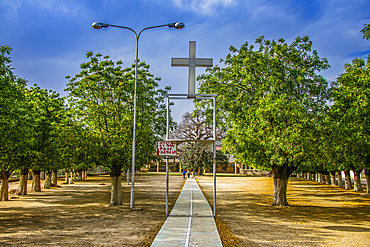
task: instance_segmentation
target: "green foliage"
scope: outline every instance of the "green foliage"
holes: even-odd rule
[[[363,34],[363,39],[370,39],[370,24],[365,24],[363,29],[361,31]]]
[[[91,131],[87,126],[83,126],[79,121],[73,121],[73,118],[67,114],[67,118],[65,119],[60,132],[59,143],[60,147],[61,163],[63,163],[65,168],[69,170],[70,169],[76,170],[79,169],[88,169],[94,167],[95,163],[93,157],[95,153],[93,143],[96,141],[92,138]]]
[[[327,144],[328,156],[331,162],[336,164],[337,170],[370,168],[366,162],[367,158],[370,154],[370,110],[369,106],[370,98],[370,55],[367,60],[356,58],[352,62],[344,66],[345,72],[339,76],[334,85],[335,89],[333,92],[334,105],[330,109],[327,119],[330,132],[332,136],[330,144]]]
[[[328,82],[317,73],[330,67],[327,60],[319,57],[316,50],[312,50],[312,43],[308,37],[297,37],[293,43],[287,44],[282,38],[278,41],[267,40],[262,36],[256,40],[257,48],[246,43],[239,49],[231,46],[230,52],[223,61],[224,67],[217,66],[207,70],[208,74],[200,76],[200,93],[217,93],[217,106],[228,125],[227,135],[223,145],[229,153],[234,153],[234,157],[239,160],[250,164],[261,169],[269,169],[273,166],[288,165],[295,169],[303,162],[310,151],[312,144],[316,142],[319,137],[317,129],[322,117],[322,111],[329,97]]]
[[[26,88],[26,81],[14,75],[11,69],[11,60],[9,56],[11,49],[9,46],[0,46],[0,166],[1,176],[10,176],[11,172],[18,167],[20,159],[20,155],[28,144],[30,133],[30,126],[29,122],[30,118],[27,107],[27,104],[25,96]]]
[[[62,121],[64,117],[64,99],[62,98],[54,91],[43,89],[35,85],[25,92],[25,97],[27,102],[30,119],[28,119],[28,124],[31,124],[31,131],[27,145],[23,149],[20,155],[21,161],[19,166],[26,169],[45,170],[57,169],[60,168],[61,161],[59,140]]]

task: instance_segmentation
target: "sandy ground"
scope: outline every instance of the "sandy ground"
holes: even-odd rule
[[[219,218],[229,229],[232,235],[238,238],[239,246],[344,246],[370,246],[370,197],[363,192],[354,192],[338,188],[334,186],[325,185],[303,179],[291,178],[288,185],[288,201],[292,207],[272,207],[273,191],[273,179],[266,177],[217,177],[217,214]],[[213,182],[211,177],[198,176],[198,181],[212,204],[212,188]],[[238,246],[231,242],[224,241],[224,246]]]
[[[122,182],[124,205],[109,207],[110,191],[110,178],[106,176],[89,177],[84,181],[69,185],[62,184],[60,188],[45,189],[38,193],[29,192],[27,196],[10,195],[10,201],[0,203],[0,246],[150,246],[165,219],[165,176],[142,175],[135,180],[135,206],[142,207],[144,211],[129,211],[130,186]],[[288,189],[288,200],[292,207],[271,207],[273,192],[272,178],[262,177],[217,177],[217,206],[218,218],[217,222],[224,246],[370,246],[370,197],[361,192],[354,192],[302,179],[291,178]],[[183,184],[183,176],[170,176],[170,203],[172,206]],[[212,204],[212,177],[200,176],[196,178]],[[16,188],[18,184],[12,183],[10,189]]]
[[[133,246],[149,246],[165,220],[165,176],[142,176],[135,178],[135,206],[142,207],[143,211],[129,211],[129,202],[131,185],[123,184],[123,205],[110,207],[110,180],[109,176],[88,177],[86,180],[69,185],[62,184],[60,188],[45,189],[37,193],[31,192],[26,196],[10,195],[10,201],[0,203],[0,246]],[[182,176],[170,176],[170,188],[169,201],[173,204],[184,182]],[[10,189],[17,187],[17,184],[11,184]],[[59,185],[64,181],[60,180]]]

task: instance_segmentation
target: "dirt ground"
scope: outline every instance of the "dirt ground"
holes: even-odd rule
[[[110,207],[110,176],[104,176],[88,177],[86,180],[69,185],[62,184],[59,188],[44,189],[37,193],[31,192],[26,196],[10,195],[10,201],[0,202],[0,246],[132,246],[150,246],[165,219],[165,176],[141,176],[135,178],[135,207],[142,207],[143,211],[130,211],[129,205],[131,186],[123,183],[123,205]],[[170,187],[169,200],[172,206],[184,182],[182,176],[170,176]],[[17,183],[10,185],[10,189],[17,188]],[[60,180],[59,185],[64,181]]]
[[[84,181],[69,185],[62,184],[59,188],[46,189],[38,193],[29,192],[27,196],[10,195],[10,201],[0,203],[0,246],[150,246],[165,219],[165,176],[143,175],[135,179],[135,206],[142,207],[143,211],[129,211],[130,186],[123,182],[123,206],[109,207],[110,191],[110,176],[89,177]],[[302,179],[290,178],[288,190],[288,200],[292,207],[271,207],[273,192],[272,178],[264,177],[217,177],[217,223],[225,247],[232,246],[370,246],[370,197],[361,192],[354,192]],[[182,176],[170,176],[170,207],[174,202],[184,182]],[[197,179],[212,204],[212,177],[198,175]],[[17,188],[17,184],[13,183],[9,189]]]
[[[266,177],[217,177],[217,216],[227,227],[231,233],[230,239],[235,241],[224,241],[224,246],[237,246],[234,242],[239,241],[239,246],[348,246],[370,246],[370,197],[363,192],[354,192],[342,189],[335,186],[325,185],[299,178],[291,178],[288,185],[288,201],[291,207],[272,207],[273,191],[273,179]],[[213,181],[211,177],[198,176],[198,181],[212,204],[212,189]]]

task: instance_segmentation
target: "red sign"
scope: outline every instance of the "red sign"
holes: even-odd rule
[[[176,156],[176,144],[177,143],[173,142],[160,141],[158,142],[157,155],[164,156]]]

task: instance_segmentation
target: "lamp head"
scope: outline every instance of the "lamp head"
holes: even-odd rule
[[[96,29],[106,28],[110,25],[106,24],[97,22],[93,22],[92,25],[93,28]]]
[[[168,24],[168,27],[174,27],[176,29],[181,29],[185,27],[185,24],[182,22],[175,22],[177,23],[172,23]]]

